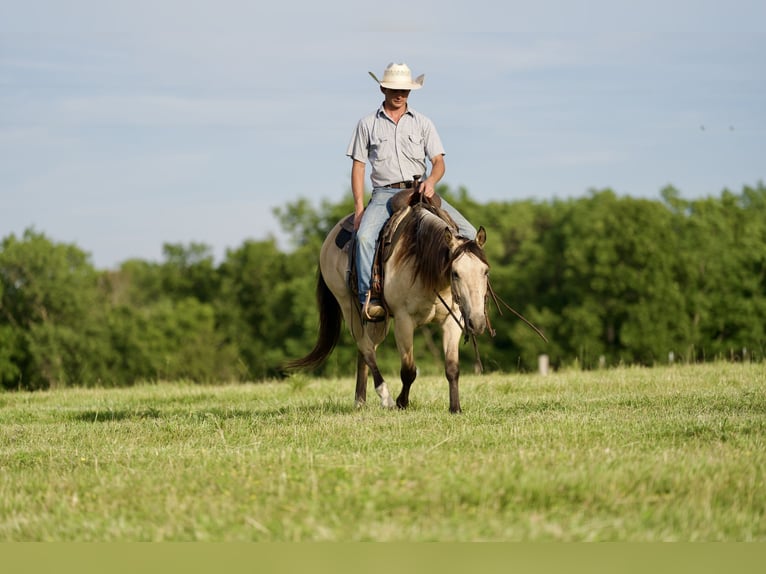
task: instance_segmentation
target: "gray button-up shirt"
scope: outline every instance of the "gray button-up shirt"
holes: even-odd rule
[[[439,155],[445,154],[444,148],[434,125],[430,119],[409,107],[397,124],[386,115],[382,105],[377,111],[361,119],[358,123],[348,148],[346,155],[357,161],[372,164],[370,177],[373,188],[382,187],[403,181],[410,181],[415,176],[425,177],[426,171],[426,157],[430,160]]]

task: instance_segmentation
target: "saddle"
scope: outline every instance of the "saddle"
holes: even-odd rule
[[[373,262],[370,291],[370,298],[383,301],[383,291],[384,283],[383,270],[384,264],[390,257],[400,223],[410,212],[414,206],[420,205],[434,212],[455,228],[457,226],[449,215],[441,209],[442,199],[436,194],[431,198],[427,198],[414,188],[400,191],[393,196],[390,201],[392,215],[383,227],[376,243],[376,249]],[[350,214],[341,223],[341,227],[334,239],[337,247],[348,254],[349,260],[347,272],[347,284],[358,301],[357,267],[355,253],[356,236],[353,225],[354,215]]]

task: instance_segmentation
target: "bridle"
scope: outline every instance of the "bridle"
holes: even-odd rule
[[[451,297],[454,305],[456,303],[462,317],[462,322],[438,291],[434,291],[437,297],[452,318],[460,328],[464,339],[464,344],[470,340],[474,349],[476,360],[475,367],[478,372],[483,372],[483,366],[481,360],[475,333],[469,331],[466,318],[466,314],[461,297],[455,286],[454,277],[451,270],[454,261],[466,251],[458,248],[451,255],[450,261],[447,269],[449,273]],[[490,291],[490,285],[487,277],[487,292],[485,295],[484,307],[485,319],[490,336],[494,337],[497,332],[492,328],[487,310],[487,302]]]
[[[450,280],[450,287],[453,303],[456,303],[462,316],[462,322],[438,291],[435,291],[436,296],[459,327],[464,337],[464,344],[471,340],[476,356],[476,367],[478,372],[483,372],[483,367],[480,357],[476,335],[469,331],[461,298],[456,288],[451,270],[453,264],[457,257],[464,253],[464,250],[456,249],[451,256],[450,262],[448,267]],[[547,343],[548,340],[542,331],[498,296],[487,277],[486,282],[487,291],[485,295],[484,308],[485,319],[490,336],[494,338],[496,333],[491,324],[488,311],[488,301],[491,297],[500,315],[503,315],[500,303],[531,328]]]

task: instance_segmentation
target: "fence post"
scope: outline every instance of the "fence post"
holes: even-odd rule
[[[539,371],[540,375],[545,376],[549,373],[549,358],[547,354],[543,354],[538,356],[538,363]]]

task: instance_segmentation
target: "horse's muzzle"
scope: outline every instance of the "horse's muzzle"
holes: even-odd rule
[[[483,334],[486,329],[487,325],[486,317],[481,316],[479,317],[469,317],[466,322],[466,329],[469,334],[474,335],[479,335]]]

